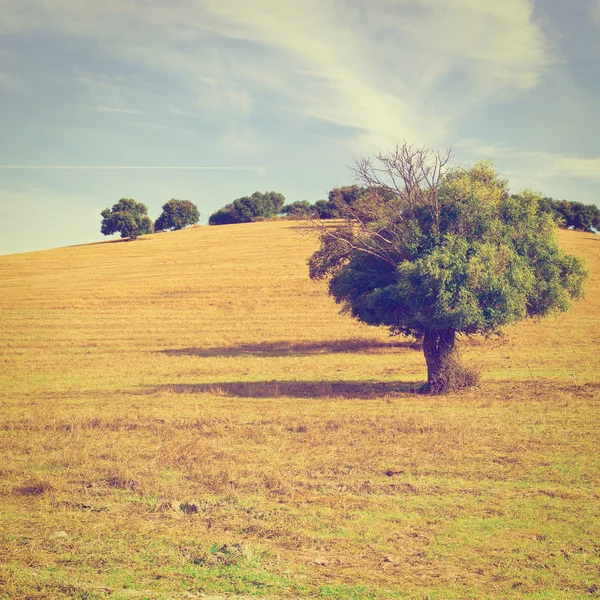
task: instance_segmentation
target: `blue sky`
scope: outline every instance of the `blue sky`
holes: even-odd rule
[[[491,158],[514,191],[528,187],[554,197],[600,204],[600,0],[277,0],[0,0],[0,120],[4,142],[0,147],[0,253],[20,252],[100,240],[100,211],[126,196],[146,203],[154,219],[169,198],[189,199],[199,206],[203,221],[218,207],[257,190],[283,192],[289,201],[323,199],[331,187],[352,182],[348,168],[355,158],[391,148],[401,140],[444,149],[452,145],[456,164],[469,164],[478,158]]]

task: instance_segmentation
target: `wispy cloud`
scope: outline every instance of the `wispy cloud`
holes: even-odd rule
[[[140,166],[126,165],[128,166],[118,165],[21,165],[0,165],[0,170],[217,170],[249,170],[263,173],[267,167],[257,166],[232,166],[226,165],[204,166],[154,166],[148,165]]]
[[[64,31],[70,35],[97,40],[107,54],[120,60],[181,77],[195,94],[197,109],[246,126],[260,99],[268,92],[275,106],[286,112],[349,128],[366,145],[386,145],[403,138],[434,144],[445,143],[457,119],[502,90],[520,93],[538,85],[555,57],[534,17],[533,0],[506,0],[494,3],[477,0],[374,0],[368,4],[334,0],[309,0],[299,3],[270,0],[204,0],[180,0],[176,3],[146,2],[142,11],[137,3],[108,0],[99,3],[94,0],[39,0],[40,10],[24,14],[17,7],[22,0],[5,0],[14,7],[5,20],[5,29],[36,27]],[[80,77],[95,105],[128,108],[118,81],[105,75],[86,75]],[[225,51],[214,42],[231,41]]]
[[[471,156],[484,157],[506,164],[512,171],[522,173],[521,178],[529,176],[539,181],[556,178],[575,178],[600,183],[600,156],[594,157],[585,157],[552,153],[494,144],[480,140],[467,140],[455,145],[455,149],[459,152]]]
[[[84,102],[77,104],[78,108],[94,112],[130,115],[136,115],[145,114],[145,111],[130,106],[139,102],[139,90],[147,87],[140,78],[115,74],[93,73],[77,68],[75,72],[74,79],[78,85],[78,94]]]
[[[436,56],[445,70],[457,61],[462,70],[470,74],[474,87],[491,90],[509,86],[519,89],[528,89],[537,85],[547,68],[557,61],[540,25],[534,18],[534,4],[532,0],[504,0],[500,2],[482,2],[478,0],[419,0],[422,10],[412,19],[399,21],[400,29],[417,43],[426,57]],[[386,0],[393,4],[406,6],[410,4],[410,0]]]
[[[129,114],[127,115],[136,114],[144,114],[143,111],[128,108],[116,107],[92,105],[80,105],[80,108],[92,111],[101,112],[123,114]]]
[[[381,86],[376,76],[380,69],[378,62],[370,57],[372,42],[360,27],[350,27],[332,1],[311,2],[309,7],[299,3],[286,3],[259,0],[258,7],[239,0],[233,0],[225,3],[211,0],[206,3],[209,12],[216,18],[208,25],[214,32],[277,50],[282,63],[279,68],[288,72],[296,83],[288,90],[279,88],[279,92],[287,93],[286,102],[296,111],[307,116],[356,130],[359,134],[383,142],[399,135],[413,139],[429,135],[438,123],[426,122],[407,99],[405,86],[396,73],[389,73],[386,86]]]
[[[534,22],[532,0],[507,0],[502,3],[486,3],[479,0],[381,0],[361,9],[330,0],[302,4],[258,0],[250,5],[244,0],[207,0],[208,12],[221,19],[207,25],[215,32],[283,51],[291,67],[304,76],[306,88],[296,88],[296,109],[305,114],[339,125],[355,128],[372,143],[389,143],[400,138],[437,142],[446,136],[454,119],[501,89],[527,90],[539,84],[544,72],[555,60],[539,25]],[[434,107],[441,82],[450,76],[469,89],[469,94],[444,95],[444,110]]]

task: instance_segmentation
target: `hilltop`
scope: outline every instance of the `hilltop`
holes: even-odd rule
[[[586,298],[564,315],[507,328],[504,338],[460,340],[462,359],[483,365],[483,386],[463,394],[432,398],[414,393],[427,377],[422,353],[411,342],[341,316],[322,283],[308,279],[306,261],[318,242],[301,223],[285,221],[195,228],[147,236],[134,242],[105,243],[0,257],[2,348],[0,524],[1,585],[11,597],[127,597],[136,589],[142,597],[171,598],[186,594],[233,592],[278,597],[503,597],[558,598],[597,595],[600,466],[597,459],[600,386],[600,238],[594,234],[560,231],[561,244],[566,251],[585,258],[591,271]]]

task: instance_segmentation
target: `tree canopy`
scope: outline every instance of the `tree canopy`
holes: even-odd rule
[[[111,208],[107,208],[101,212],[102,219],[101,226],[101,233],[105,235],[111,235],[118,232],[122,238],[126,238],[135,239],[137,236],[154,232],[152,220],[148,216],[148,210],[146,205],[130,198],[122,198]]]
[[[367,188],[354,185],[335,188],[330,192],[327,200],[319,200],[312,205],[306,200],[296,201],[289,204],[284,204],[285,198],[282,194],[274,192],[267,192],[263,194],[256,192],[250,196],[242,197],[214,212],[209,219],[209,225],[217,225],[252,222],[268,218],[278,217],[292,219],[309,219],[315,217],[322,219],[330,219],[339,218],[341,214],[338,205],[351,205],[365,196],[367,192]]]
[[[405,143],[389,154],[378,154],[374,161],[365,159],[357,163],[356,176],[367,190],[357,198],[338,199],[338,209],[343,221],[337,226],[321,226],[321,247],[309,259],[310,277],[329,279],[329,292],[345,311],[364,323],[389,327],[393,333],[423,336],[423,348],[428,368],[428,389],[433,392],[443,392],[457,382],[450,376],[459,369],[454,350],[456,334],[487,334],[498,332],[502,326],[527,318],[567,310],[571,300],[581,297],[586,270],[581,260],[565,254],[558,246],[554,220],[540,208],[541,197],[527,190],[512,196],[491,164],[483,161],[470,168],[448,168],[450,154],[412,147]]]
[[[594,205],[585,205],[579,202],[570,202],[566,200],[558,200],[548,197],[544,197],[541,201],[540,205],[542,209],[550,214],[561,227],[589,232],[600,231],[600,208]]]
[[[209,216],[209,225],[218,225],[240,223],[246,223],[268,218],[274,217],[280,214],[285,202],[285,197],[280,193],[272,191],[263,193],[257,191],[250,196],[246,196],[236,199],[233,203],[229,204]]]
[[[169,229],[174,230],[178,230],[190,225],[198,223],[200,216],[197,206],[188,200],[172,199],[162,206],[162,213],[155,222],[154,227],[156,231],[160,231]]]
[[[289,218],[292,219],[308,219],[312,217],[314,212],[314,207],[306,200],[301,201],[296,201],[283,207],[281,212]]]

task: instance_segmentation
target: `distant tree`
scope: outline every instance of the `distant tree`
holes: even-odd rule
[[[262,194],[263,200],[268,209],[269,216],[275,216],[281,213],[283,207],[285,203],[285,196],[277,192],[272,191]],[[255,192],[254,196],[261,193]]]
[[[111,235],[118,232],[123,239],[127,237],[132,240],[141,235],[153,232],[153,225],[152,221],[148,216],[148,210],[145,204],[136,201],[130,198],[121,198],[111,209],[107,208],[101,212],[102,219],[101,228],[101,233],[105,235]]]
[[[314,213],[314,208],[308,201],[305,200],[301,201],[296,201],[290,204],[284,206],[281,211],[287,218],[294,219],[308,219],[312,217]]]
[[[556,205],[557,201],[552,198],[548,197],[543,197],[540,201],[539,206],[541,211],[546,213],[550,215],[556,224],[560,227],[566,227],[566,222],[562,214],[556,209]]]
[[[317,217],[322,220],[327,219],[337,218],[339,214],[335,206],[334,206],[327,200],[318,200],[313,206],[314,211]]]
[[[262,193],[257,191],[250,196],[246,196],[236,199],[233,203],[228,205],[212,214],[209,218],[209,225],[215,225],[252,222],[263,219],[277,216],[281,211],[284,205],[285,197],[281,194],[274,191]]]
[[[238,199],[233,202],[234,211],[238,217],[238,222],[250,222],[262,219],[276,216],[280,213],[285,201],[285,197],[281,193],[269,192],[261,193],[257,191],[250,196],[243,197]]]
[[[162,206],[162,213],[155,222],[154,227],[156,231],[160,231],[169,229],[178,230],[190,225],[198,223],[200,216],[197,206],[188,200],[182,200],[172,199]]]
[[[342,218],[347,215],[349,210],[355,216],[360,214],[362,219],[367,221],[371,219],[371,207],[373,204],[374,210],[374,215],[378,214],[379,206],[388,202],[395,198],[394,193],[384,186],[375,185],[370,187],[353,185],[339,188],[335,188],[330,191],[327,202],[331,218]]]
[[[343,212],[356,205],[357,202],[366,195],[367,189],[357,185],[350,186],[344,186],[340,188],[333,188],[328,195],[328,204],[331,210],[339,217]]]
[[[572,225],[573,229],[587,232],[591,232],[595,229],[598,229],[598,225],[600,224],[600,210],[598,207],[591,205],[584,205],[578,202],[573,202],[571,203],[573,215]]]
[[[544,197],[540,203],[541,209],[551,215],[554,219],[561,227],[589,232],[600,231],[600,208],[594,205],[587,205],[577,202],[570,202],[566,200],[558,200],[548,197]]]
[[[422,337],[428,376],[427,390],[435,394],[472,383],[469,372],[460,365],[455,350],[456,334],[498,333],[502,326],[526,318],[567,310],[571,299],[580,298],[587,271],[581,260],[566,254],[559,248],[552,218],[539,209],[541,198],[529,191],[510,196],[505,180],[500,179],[490,163],[479,162],[472,168],[447,168],[450,154],[416,148],[405,143],[389,154],[378,154],[374,161],[367,159],[357,162],[356,175],[367,191],[336,199],[344,222],[335,227],[321,226],[321,247],[309,259],[310,275],[313,279],[329,278],[329,292],[345,311],[364,323],[389,327],[391,332]]]
[[[223,225],[239,223],[239,221],[233,206],[231,203],[216,211],[210,215],[209,220],[209,225]]]
[[[238,223],[245,223],[263,219],[270,215],[269,209],[270,205],[264,201],[262,194],[256,192],[251,196],[247,196],[236,199],[233,203],[234,214]]]

